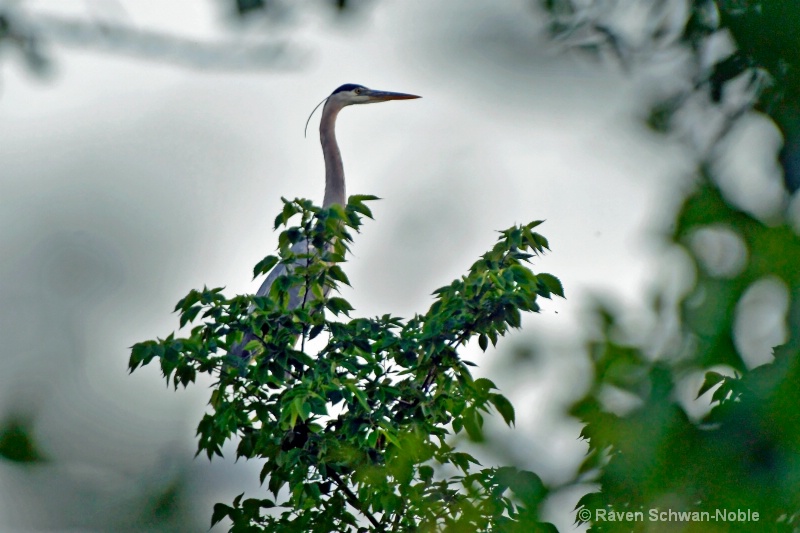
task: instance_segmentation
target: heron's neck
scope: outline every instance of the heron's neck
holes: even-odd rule
[[[336,204],[345,205],[346,199],[345,178],[342,157],[335,136],[335,122],[341,107],[334,104],[326,104],[323,110],[320,125],[320,138],[325,162],[326,178],[325,193],[322,206],[326,208]]]

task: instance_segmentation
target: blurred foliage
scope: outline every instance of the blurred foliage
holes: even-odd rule
[[[359,13],[360,9],[371,4],[371,0],[318,0],[311,2],[297,2],[289,0],[209,0],[217,5],[222,12],[221,21],[238,23],[257,19],[267,21],[264,27],[270,31],[241,33],[241,24],[227,24],[237,35],[230,39],[201,40],[185,37],[176,32],[165,32],[140,26],[125,20],[108,19],[98,6],[88,5],[86,15],[64,16],[48,11],[46,4],[39,5],[29,2],[0,2],[0,52],[21,61],[31,73],[43,77],[52,72],[57,59],[52,45],[64,45],[139,57],[201,69],[235,69],[284,68],[299,65],[301,60],[290,42],[274,30],[279,26],[290,28],[303,18],[299,14],[320,9],[342,16]]]
[[[291,29],[304,17],[298,16],[317,9],[333,13],[341,17],[359,13],[362,8],[371,4],[370,0],[317,0],[313,2],[298,2],[287,0],[211,0],[222,12],[221,20],[231,31],[232,37],[202,40],[184,36],[175,31],[162,31],[141,26],[127,20],[109,19],[98,6],[88,5],[86,15],[63,16],[49,11],[47,5],[28,2],[0,2],[0,52],[21,61],[30,72],[40,77],[50,74],[57,63],[54,45],[62,45],[168,62],[192,68],[230,70],[299,67],[304,59],[296,53],[300,50],[285,37],[285,31],[274,31],[280,27]],[[242,24],[253,20],[266,21],[261,32],[249,31],[242,33]]]
[[[10,49],[19,54],[27,68],[34,73],[41,74],[47,70],[50,64],[49,58],[43,50],[42,41],[39,34],[29,28],[27,24],[21,21],[17,12],[9,10],[8,11],[0,9],[0,50],[6,51]]]
[[[0,431],[0,458],[19,463],[37,463],[46,460],[38,449],[27,425],[22,421],[18,419],[10,419],[4,423]]]
[[[646,61],[667,46],[679,44],[692,50],[695,61],[692,86],[689,91],[666,95],[654,104],[648,123],[660,131],[668,131],[671,118],[689,98],[699,92],[710,95],[713,104],[724,103],[726,91],[752,92],[755,96],[754,101],[743,102],[729,117],[732,122],[742,113],[752,109],[768,113],[783,134],[785,142],[780,157],[786,186],[791,192],[800,188],[800,3],[792,0],[643,0],[631,3],[561,0],[540,0],[540,4],[551,17],[550,31],[555,36],[572,38],[575,45],[593,52],[607,48],[627,67],[633,60]],[[622,15],[635,9],[647,11],[641,34],[630,35],[624,25],[626,17]],[[737,49],[724,53],[713,38],[725,33],[731,35]]]
[[[597,510],[642,511],[646,517],[651,509],[682,511],[749,510],[759,513],[759,522],[728,523],[688,522],[681,531],[797,531],[800,508],[800,419],[796,407],[800,399],[800,353],[800,277],[796,266],[800,260],[800,240],[791,228],[783,224],[768,226],[726,203],[708,175],[701,175],[696,190],[687,197],[679,213],[672,239],[688,247],[688,237],[699,227],[724,224],[739,235],[748,250],[747,266],[735,276],[725,278],[708,271],[694,254],[698,282],[679,304],[682,342],[673,344],[678,347],[655,358],[647,355],[648,347],[620,344],[614,313],[601,309],[604,335],[590,347],[595,376],[591,390],[573,406],[572,414],[586,423],[582,435],[591,445],[580,474],[599,483],[600,491],[587,494],[579,503],[597,516]],[[790,293],[789,342],[775,350],[775,362],[750,369],[743,360],[734,343],[734,317],[745,290],[766,276],[782,280]],[[700,420],[691,419],[683,407],[679,385],[693,369],[725,368],[725,374],[709,371],[703,384],[696,392],[698,397],[712,391],[711,411]],[[646,531],[647,523],[593,521],[591,531]],[[603,403],[608,390],[625,391],[633,407],[622,414]]]
[[[240,15],[245,15],[252,12],[262,10],[266,10],[268,5],[267,0],[235,0],[234,4],[236,12]]]
[[[712,518],[672,519],[679,531],[800,531],[800,387],[800,241],[787,211],[767,224],[731,204],[720,189],[714,167],[701,156],[693,190],[684,197],[666,240],[683,248],[694,263],[697,283],[679,301],[676,309],[666,309],[667,294],[658,296],[653,311],[665,325],[677,314],[678,337],[657,353],[647,344],[629,344],[618,318],[606,308],[597,309],[603,333],[589,348],[595,377],[589,391],[573,405],[571,413],[586,424],[581,435],[591,447],[575,481],[596,483],[599,489],[584,496],[578,504],[577,522],[589,522],[591,531],[646,531],[668,526],[654,523],[652,512],[709,512]],[[787,163],[787,154],[797,149],[800,102],[800,1],[692,0],[685,18],[665,14],[680,7],[677,2],[639,1],[649,11],[643,44],[637,49],[609,15],[615,3],[574,3],[568,0],[547,0],[541,4],[552,15],[552,32],[562,35],[581,34],[581,46],[607,47],[623,61],[666,44],[689,47],[696,61],[695,84],[688,93],[670,94],[654,105],[647,123],[656,131],[668,133],[675,129],[674,116],[693,94],[707,94],[710,105],[723,105],[729,92],[742,83],[754,96],[738,105],[711,146],[717,146],[738,118],[752,109],[769,113],[787,140],[781,155],[787,188],[796,190],[800,182]],[[785,289],[789,304],[785,319],[788,332],[787,344],[774,349],[774,362],[753,367],[738,350],[736,320],[745,292],[762,280],[772,280]],[[709,266],[691,240],[702,229],[725,233],[741,245],[744,255],[742,267],[725,273]],[[711,400],[707,413],[698,419],[689,415],[681,386],[696,371],[705,371],[705,382],[693,392]],[[709,62],[710,38],[727,30],[738,48]],[[717,509],[735,513],[732,521],[713,518]],[[610,519],[611,512],[622,513],[641,512],[641,517]],[[613,396],[626,400],[615,405],[608,399]],[[671,21],[673,31],[665,31],[665,20]]]
[[[223,0],[223,3],[232,4],[236,13],[241,16],[257,14],[262,14],[269,15],[271,10],[285,10],[292,2],[276,0]],[[353,0],[318,0],[320,4],[326,4],[341,12],[349,9],[353,9]]]
[[[19,59],[30,72],[42,78],[52,72],[56,57],[53,45],[63,45],[144,58],[200,69],[243,69],[284,68],[297,65],[299,60],[285,39],[266,34],[253,38],[239,35],[232,38],[201,40],[183,36],[178,33],[150,29],[125,21],[110,20],[89,10],[88,16],[63,16],[48,12],[46,6],[25,2],[0,2],[0,51],[4,56]],[[235,7],[237,20],[251,12],[261,12],[272,21],[288,24],[289,18],[284,16],[286,10],[266,9],[275,2],[264,1],[238,2]]]
[[[550,274],[534,274],[526,264],[547,249],[547,239],[533,231],[539,221],[503,231],[496,245],[471,267],[468,274],[435,291],[435,301],[427,312],[407,320],[388,315],[372,318],[351,318],[352,306],[343,298],[329,295],[341,283],[349,283],[342,268],[352,234],[371,213],[365,202],[375,197],[352,196],[347,205],[322,209],[305,200],[286,201],[274,227],[285,227],[279,237],[279,255],[266,257],[253,269],[256,276],[283,264],[287,270],[272,283],[268,296],[225,297],[220,288],[193,291],[177,304],[181,327],[197,322],[188,337],[174,337],[134,345],[129,364],[132,371],[157,359],[169,384],[187,386],[202,372],[216,377],[207,413],[198,424],[198,453],[221,456],[224,442],[237,440],[237,458],[262,460],[261,481],[270,492],[215,505],[212,524],[229,518],[232,531],[552,531],[554,527],[539,521],[538,506],[549,493],[536,474],[511,467],[482,467],[474,457],[456,448],[449,436],[464,435],[475,442],[483,439],[484,414],[495,409],[509,426],[515,422],[515,409],[488,378],[474,379],[459,351],[473,338],[484,351],[511,328],[519,328],[522,312],[539,312],[539,297],[564,296],[560,281]],[[257,355],[243,359],[234,347],[251,336],[245,352]],[[320,349],[310,349],[310,340],[327,337]]]

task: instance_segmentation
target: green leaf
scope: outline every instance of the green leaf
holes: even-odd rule
[[[336,315],[342,313],[347,316],[349,312],[353,310],[353,307],[345,299],[338,297],[332,297],[327,300],[326,304],[326,308],[332,312]]]
[[[328,276],[332,279],[350,286],[350,283],[348,278],[343,271],[338,265],[333,265],[328,268]]]
[[[536,277],[530,269],[520,264],[513,265],[508,269],[513,275],[513,279],[518,283],[526,285],[531,284],[536,281]]]
[[[147,341],[145,342],[135,344],[132,348],[131,355],[129,361],[129,368],[131,372],[141,365],[143,366],[149,364],[155,356],[158,356],[154,348],[158,345],[153,341]]]
[[[524,470],[518,470],[515,468],[506,467],[498,469],[498,477],[507,476],[505,480],[509,487],[522,501],[527,507],[534,508],[538,505],[547,494],[547,490],[539,476],[532,472]]]
[[[501,415],[508,426],[511,426],[515,424],[515,411],[513,406],[507,398],[499,394],[494,394],[490,396],[490,401]]]
[[[33,434],[27,424],[19,420],[12,419],[6,422],[0,430],[0,458],[22,464],[30,464],[38,462],[44,462],[46,459],[39,451],[34,440]]]
[[[367,446],[371,447],[372,448],[376,447],[378,438],[380,434],[378,431],[371,431],[369,435],[367,437],[366,442]]]
[[[470,469],[469,465],[472,464],[480,465],[479,461],[477,461],[474,457],[467,453],[461,452],[454,452],[449,455],[450,462],[454,464],[466,474],[468,474]]]
[[[474,381],[474,387],[484,394],[493,389],[498,389],[494,382],[487,378],[479,378]]]
[[[184,310],[199,302],[200,298],[200,292],[193,289],[183,298],[177,303],[173,311],[176,312],[180,310]]]
[[[375,196],[369,195],[352,195],[348,200],[348,207],[361,214],[371,219],[373,218],[372,211],[362,202],[369,201],[379,200],[379,198]]]
[[[367,401],[365,393],[359,388],[351,383],[347,383],[346,387],[353,395],[361,405],[365,411],[371,412],[371,409]],[[390,437],[387,435],[387,439]]]
[[[183,311],[180,316],[179,323],[179,327],[183,327],[188,323],[194,321],[198,313],[202,310],[202,306],[198,305],[195,305]]]
[[[474,408],[470,407],[465,409],[463,415],[463,420],[464,428],[472,441],[476,442],[483,442],[484,438],[482,430],[483,420],[482,416]]]
[[[280,260],[279,258],[273,255],[269,255],[264,258],[256,264],[253,270],[253,277],[255,278],[262,274],[268,273]]]
[[[351,195],[348,199],[348,203],[362,203],[366,201],[374,201],[381,200],[381,198],[377,196],[373,195]]]
[[[402,446],[399,440],[395,436],[393,431],[382,429],[380,433],[384,436],[387,441],[395,446],[399,449],[402,449]]]
[[[563,298],[564,297],[564,293],[562,285],[559,279],[552,275],[545,273],[535,275],[540,285],[546,288],[547,292],[554,294]],[[544,294],[541,295],[545,296]]]
[[[532,235],[532,239],[535,244],[535,248],[538,251],[545,249],[549,250],[549,244],[546,238],[540,234],[533,232]]]
[[[274,225],[274,229],[276,229],[283,225],[285,226],[292,217],[300,211],[295,203],[289,201],[284,198],[281,198],[284,203],[283,209],[280,215],[276,217]]]
[[[291,424],[293,427],[296,423],[296,418],[298,417],[304,422],[308,419],[311,413],[311,409],[310,405],[306,402],[304,397],[296,397],[293,402],[292,406],[294,413]]]
[[[211,525],[212,527],[218,523],[225,518],[231,516],[234,510],[234,509],[228,506],[221,503],[218,503],[214,505],[211,521]]]
[[[712,388],[721,382],[726,379],[726,376],[713,371],[708,371],[705,376],[704,382],[697,394],[696,399],[698,398],[707,392]]]
[[[434,474],[434,469],[430,466],[424,465],[420,466],[418,470],[421,480],[426,483],[430,483],[432,479]]]

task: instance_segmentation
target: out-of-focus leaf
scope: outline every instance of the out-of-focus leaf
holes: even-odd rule
[[[8,420],[0,429],[0,457],[13,462],[22,463],[32,463],[43,462],[45,459],[37,447],[29,428],[21,422],[16,420]]]
[[[713,371],[707,371],[705,377],[704,382],[697,394],[696,398],[698,398],[725,379],[725,376]]]

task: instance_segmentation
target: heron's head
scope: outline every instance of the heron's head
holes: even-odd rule
[[[312,111],[306,123],[306,132],[311,118],[316,110],[322,105],[325,104],[324,110],[330,112],[328,116],[334,118],[342,108],[349,105],[382,102],[393,100],[403,100],[420,98],[420,96],[410,94],[376,90],[370,89],[360,85],[354,84],[346,84],[339,87],[329,96],[320,102]]]
[[[328,102],[343,107],[355,104],[363,104],[381,102],[392,100],[398,100],[415,99],[420,97],[416,95],[394,92],[375,90],[356,84],[345,84],[336,89],[328,98]]]

